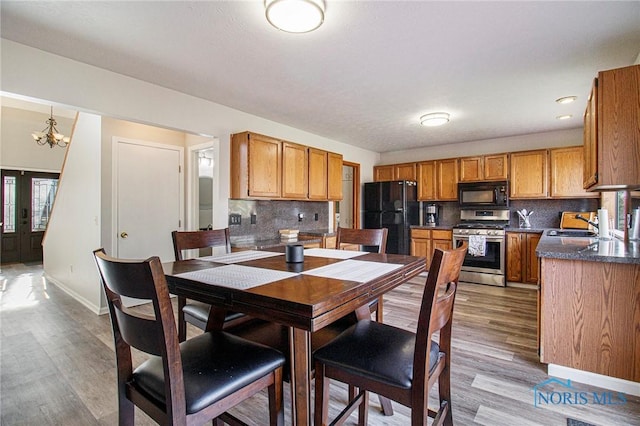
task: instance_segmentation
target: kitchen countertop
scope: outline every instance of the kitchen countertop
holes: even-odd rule
[[[412,225],[411,224],[410,229],[418,229],[439,230],[452,230],[453,226],[454,225],[439,225],[435,226],[417,225]]]
[[[572,237],[549,236],[548,233],[554,229],[545,231],[537,246],[536,251],[537,256],[541,258],[549,258],[590,261],[598,262],[640,264],[640,241],[631,241],[627,243],[616,238],[608,239],[607,240],[589,237]],[[562,230],[555,229],[557,232]]]

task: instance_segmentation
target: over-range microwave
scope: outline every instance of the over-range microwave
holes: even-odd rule
[[[508,207],[509,203],[508,195],[509,191],[508,181],[492,181],[488,182],[480,182],[458,183],[458,198],[460,207],[465,208],[488,207]]]

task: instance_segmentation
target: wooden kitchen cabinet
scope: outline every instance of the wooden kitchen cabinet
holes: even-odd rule
[[[328,152],[327,157],[328,162],[327,167],[328,180],[327,197],[329,200],[338,201],[343,199],[342,171],[343,167],[343,156],[340,154]]]
[[[417,177],[418,201],[430,201],[436,199],[436,172],[435,161],[426,161],[417,163]]]
[[[308,147],[301,145],[287,142],[283,142],[282,147],[282,198],[296,198],[298,199],[307,197],[309,181],[308,152]]]
[[[374,166],[374,181],[380,181],[405,180],[410,180],[415,181],[417,178],[416,167],[416,163],[404,163],[400,164],[386,165],[378,166]]]
[[[535,151],[528,151],[511,153],[510,164],[510,197],[513,199],[527,199],[548,198],[548,178],[549,174],[548,163],[548,150],[537,150]]]
[[[436,201],[455,201],[458,199],[457,186],[459,179],[458,168],[458,159],[436,160]]]
[[[231,135],[231,185],[230,192],[231,198],[281,198],[282,141],[266,136],[248,132]]]
[[[584,147],[582,146],[575,146],[577,147],[560,148],[549,150],[550,168],[550,194],[551,198],[592,198],[599,197],[599,194],[595,192],[587,192],[583,187]]]
[[[508,154],[497,154],[491,155],[468,157],[464,157],[460,159],[460,182],[486,181],[499,180],[506,180],[508,176]]]
[[[585,115],[585,128],[584,141],[586,165],[584,176],[584,187],[593,190],[620,190],[640,188],[640,139],[640,68],[640,64],[622,68],[599,72],[593,87]]]
[[[309,176],[308,199],[313,200],[327,200],[328,173],[327,172],[327,152],[325,151],[313,148],[309,148]]]
[[[433,251],[437,248],[444,250],[448,250],[452,248],[452,231],[447,230],[411,229],[411,256],[422,256],[426,258],[426,267],[429,268],[433,255]]]
[[[530,283],[537,284],[539,277],[539,261],[535,252],[538,243],[541,237],[541,233],[530,233],[508,232],[506,234],[507,253],[506,258],[506,275],[507,281]]]

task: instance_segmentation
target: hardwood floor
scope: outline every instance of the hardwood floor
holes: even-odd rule
[[[115,381],[115,357],[108,315],[97,316],[43,278],[41,266],[16,264],[2,267],[0,274],[0,359],[1,425],[117,425]],[[536,294],[533,290],[461,284],[455,303],[452,363],[452,397],[454,421],[458,425],[567,425],[567,417],[598,425],[640,425],[640,398],[627,396],[624,404],[615,405],[577,404],[544,404],[534,407],[534,386],[548,379],[545,366],[539,363],[536,351]],[[425,278],[419,276],[385,296],[385,322],[414,331]],[[255,425],[265,424],[267,410],[266,395],[261,394],[234,410],[235,414]],[[381,414],[375,398],[371,398],[370,425],[407,425],[409,410],[394,403],[395,415],[387,418]],[[335,416],[345,403],[346,389],[332,384],[331,417]],[[572,391],[601,393],[605,390],[574,382]],[[136,411],[136,425],[155,424],[142,413]],[[563,392],[567,389],[557,383],[544,386],[546,391]],[[285,386],[285,402],[289,408],[289,386]],[[290,412],[287,407],[285,423],[291,425]],[[190,328],[189,334],[199,333],[197,329]],[[356,424],[355,413],[349,423]]]

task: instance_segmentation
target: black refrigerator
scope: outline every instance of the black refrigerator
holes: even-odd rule
[[[410,255],[410,225],[419,225],[420,217],[420,210],[417,198],[417,183],[413,181],[396,181],[364,183],[364,228],[375,229],[388,228],[388,235],[386,253]]]

